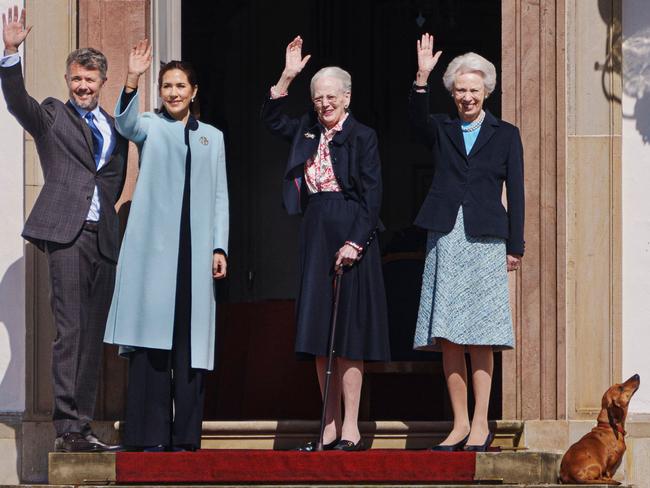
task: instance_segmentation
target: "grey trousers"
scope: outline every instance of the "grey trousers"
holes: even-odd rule
[[[85,435],[91,432],[90,422],[94,414],[99,376],[102,360],[103,337],[115,279],[115,264],[100,254],[96,232],[84,229],[72,243],[65,245],[48,242],[46,248],[49,267],[51,290],[51,303],[56,330],[52,351],[52,366],[54,399],[53,422],[58,436],[68,432],[79,432]]]

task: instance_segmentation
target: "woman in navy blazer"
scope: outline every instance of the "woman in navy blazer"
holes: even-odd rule
[[[379,223],[382,183],[376,131],[357,121],[348,110],[351,98],[351,76],[339,67],[324,67],[314,75],[310,85],[313,110],[295,119],[285,113],[288,88],[293,79],[302,71],[310,56],[302,57],[302,39],[298,36],[287,46],[285,68],[262,108],[262,119],[271,132],[291,144],[284,176],[283,198],[288,214],[303,213],[300,234],[300,283],[296,306],[296,335],[295,350],[299,357],[314,358],[319,381],[323,389],[327,361],[332,302],[332,284],[335,268],[343,265],[335,346],[335,363],[326,413],[326,424],[323,440],[325,449],[351,451],[363,449],[357,422],[364,364],[365,360],[389,360],[388,327],[385,296],[378,243],[374,236]],[[316,445],[311,441],[298,450],[313,451]],[[342,419],[341,400],[345,408]]]
[[[496,71],[493,64],[477,54],[467,53],[452,60],[443,77],[443,82],[453,98],[458,112],[456,116],[429,113],[428,79],[442,52],[433,53],[433,37],[426,33],[417,44],[418,70],[409,101],[409,114],[412,128],[420,140],[432,150],[435,171],[431,187],[415,221],[416,225],[428,229],[427,252],[414,348],[422,350],[443,350],[443,365],[454,414],[453,428],[446,439],[432,449],[447,451],[463,450],[486,451],[494,437],[488,427],[487,416],[493,368],[493,351],[513,348],[514,340],[506,272],[519,268],[524,251],[524,200],[523,151],[518,128],[497,118],[482,108],[484,101],[496,87]],[[470,354],[475,402],[474,413],[470,424],[467,403],[467,386],[466,352]],[[506,189],[507,208],[501,203],[504,184]]]

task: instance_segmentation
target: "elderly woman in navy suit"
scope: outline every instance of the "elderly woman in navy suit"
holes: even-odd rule
[[[443,83],[453,98],[457,111],[457,116],[429,113],[429,93],[427,81],[441,54],[433,54],[433,36],[426,34],[417,43],[418,69],[409,104],[410,119],[417,136],[432,150],[435,169],[432,185],[416,220],[416,225],[428,229],[427,250],[414,348],[421,350],[442,350],[444,371],[451,400],[454,419],[453,428],[445,440],[433,449],[447,451],[486,451],[493,438],[487,418],[493,368],[493,351],[511,349],[514,342],[506,272],[518,269],[524,252],[524,192],[522,143],[516,127],[495,117],[482,106],[496,85],[496,71],[493,64],[477,54],[467,53],[452,60],[443,77]],[[471,424],[468,415],[466,352],[470,355],[475,403]],[[504,183],[507,197],[507,211],[501,203]]]
[[[197,76],[189,64],[181,61],[171,61],[160,68],[158,82],[162,106],[158,112],[139,113],[138,81],[151,64],[151,45],[141,40],[131,51],[124,89],[115,110],[117,131],[139,147],[140,169],[118,262],[116,283],[105,333],[105,342],[120,345],[121,352],[129,355],[129,376],[124,443],[133,448],[150,451],[173,450],[194,450],[200,447],[205,372],[214,368],[215,308],[214,279],[222,279],[226,276],[229,214],[225,153],[222,132],[197,120]]]
[[[351,78],[347,72],[337,67],[325,67],[314,75],[310,85],[313,110],[298,118],[292,118],[284,113],[289,85],[305,66],[311,56],[302,57],[302,39],[298,36],[287,46],[284,71],[262,107],[262,119],[272,133],[292,144],[284,175],[284,204],[289,214],[303,213],[300,235],[300,282],[296,308],[297,330],[295,349],[299,357],[313,357],[322,391],[324,383],[332,303],[332,280],[335,267],[344,266],[342,281],[335,348],[336,359],[326,413],[326,425],[323,442],[325,448],[348,451],[362,449],[361,436],[357,424],[364,360],[388,360],[389,353],[386,305],[378,243],[373,237],[379,224],[381,197],[381,172],[376,132],[357,121],[348,110],[351,99]],[[310,442],[299,450],[311,451],[316,446]],[[341,420],[341,398],[345,414]]]

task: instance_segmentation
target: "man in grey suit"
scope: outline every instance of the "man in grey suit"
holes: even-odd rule
[[[106,79],[107,61],[103,54],[91,48],[78,49],[68,55],[65,78],[69,91],[69,101],[65,103],[53,98],[47,98],[40,104],[26,93],[18,49],[32,28],[25,25],[25,10],[20,15],[17,6],[2,15],[3,25],[4,57],[0,58],[0,79],[8,110],[34,139],[43,171],[44,185],[23,230],[23,236],[47,254],[51,284],[51,303],[56,329],[52,358],[54,402],[53,421],[56,431],[55,451],[101,451],[118,449],[100,441],[92,432],[90,424],[94,414],[102,351],[102,340],[113,289],[119,242],[118,218],[114,206],[124,186],[128,143],[114,131],[112,118],[98,106],[99,96]]]

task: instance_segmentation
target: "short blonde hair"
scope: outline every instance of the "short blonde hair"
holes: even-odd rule
[[[331,77],[337,79],[342,82],[343,92],[351,92],[351,76],[348,72],[337,66],[328,66],[321,69],[313,75],[310,84],[310,91],[312,98],[314,94],[314,87],[315,83],[319,78],[326,77]]]
[[[456,76],[471,72],[477,72],[482,76],[487,95],[491,94],[495,89],[497,80],[496,69],[493,63],[492,63],[485,58],[473,52],[468,52],[453,59],[449,64],[443,76],[443,84],[448,91],[452,93]]]

